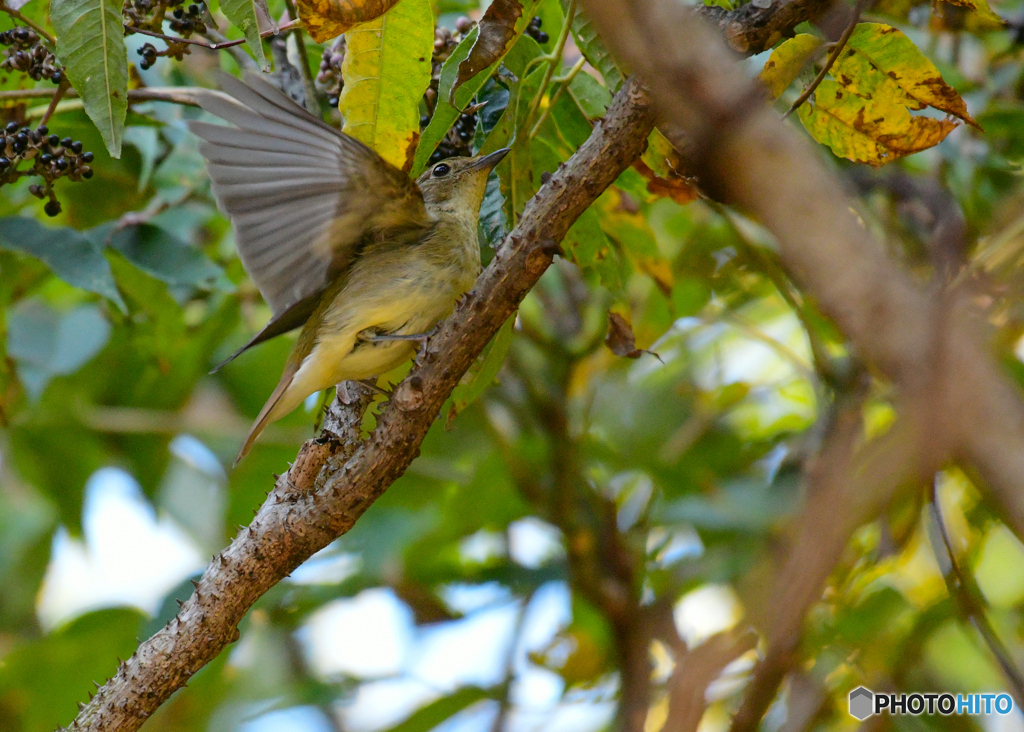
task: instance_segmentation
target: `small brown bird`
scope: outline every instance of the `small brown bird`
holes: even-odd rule
[[[274,312],[269,324],[228,360],[251,347],[302,325],[302,329],[279,382],[256,419],[235,461],[244,457],[267,424],[289,413],[310,395],[345,380],[362,380],[387,372],[413,356],[416,341],[452,312],[457,298],[471,288],[482,268],[476,227],[488,175],[508,149],[477,158],[452,158],[434,165],[414,182],[366,146],[305,111],[264,80],[250,73],[244,83],[230,76],[221,79],[225,93],[209,92],[200,97],[201,108],[235,126],[190,122],[190,130],[205,141],[200,147],[219,207],[231,218],[241,262]]]

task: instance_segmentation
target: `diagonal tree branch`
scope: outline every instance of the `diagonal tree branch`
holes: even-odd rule
[[[417,456],[420,443],[454,386],[552,261],[558,243],[581,213],[639,156],[654,125],[654,116],[641,85],[632,78],[618,93],[606,115],[576,154],[556,171],[527,206],[520,220],[474,287],[420,353],[413,371],[396,389],[375,430],[364,443],[357,440],[361,409],[347,409],[335,402],[321,438],[306,442],[288,473],[280,477],[274,489],[249,526],[242,529],[231,545],[216,556],[176,618],[142,645],[83,709],[71,726],[75,730],[133,732],[193,674],[238,637],[238,624],[255,601],[307,558],[345,532]],[[354,406],[365,404],[365,393],[360,391]]]

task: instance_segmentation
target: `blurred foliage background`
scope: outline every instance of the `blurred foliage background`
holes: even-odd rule
[[[646,155],[578,221],[557,259],[431,431],[418,460],[353,529],[261,599],[241,627],[241,638],[146,722],[146,731],[596,730],[612,728],[632,643],[627,619],[659,604],[669,607],[677,632],[690,649],[743,622],[757,570],[767,562],[780,529],[802,504],[801,473],[843,395],[868,382],[842,337],[785,276],[765,231],[739,213],[696,197],[657,132]],[[238,469],[228,467],[248,425],[275,384],[292,342],[286,336],[248,352],[213,376],[206,373],[267,321],[268,311],[236,258],[229,224],[215,209],[195,140],[183,127],[199,110],[158,100],[133,104],[127,115],[122,156],[114,160],[78,101],[62,100],[47,126],[93,153],[92,179],[54,185],[63,211],[49,220],[25,179],[1,187],[0,233],[0,730],[47,732],[72,720],[79,703],[147,636],[171,618],[209,559],[249,517],[318,419],[319,397],[272,427]],[[892,256],[923,278],[942,267],[980,281],[1007,368],[1023,380],[1019,264],[1024,246],[1024,54],[1021,25],[980,22],[964,8],[883,0],[865,18],[901,27],[960,93],[984,131],[959,126],[938,146],[876,171],[831,159],[859,192],[862,221],[889,241]],[[853,688],[971,692],[1004,690],[1007,681],[974,627],[963,621],[944,581],[945,551],[919,490],[903,493],[880,521],[862,528],[807,623],[798,675],[782,691],[763,728],[851,730],[845,695]],[[440,71],[484,10],[473,0],[435,2],[434,82],[420,103],[422,135],[447,156],[516,144],[488,190],[479,232],[486,260],[543,178],[582,143],[622,79],[577,15],[552,87],[538,58],[555,49],[566,10],[555,0],[532,5],[501,68],[463,87],[462,95],[488,105],[462,117],[445,106],[452,80]],[[935,481],[943,519],[1000,640],[1014,660],[1024,661],[1024,550],[963,473],[951,469]],[[325,117],[337,123],[344,45],[291,34],[264,44],[280,79],[306,63]],[[180,61],[161,56],[131,69],[131,88],[212,86],[217,67],[237,74],[244,56],[195,50]],[[737,658],[710,689],[702,730],[726,729],[757,650]],[[658,640],[644,648],[653,686],[645,730],[658,731],[665,718],[673,649]],[[1020,714],[1006,718],[885,718],[888,729],[1024,730]],[[967,227],[962,249],[936,254],[930,247],[937,220],[959,207]],[[883,432],[891,416],[887,384],[874,380],[864,420],[865,435]],[[38,123],[47,103],[2,96],[3,122]],[[3,72],[0,91],[53,87],[13,72]],[[29,0],[20,13],[49,29],[46,0]],[[1003,18],[1024,17],[1019,1],[992,4]],[[131,60],[147,59],[141,35],[127,38]],[[202,9],[224,31],[230,26],[216,6]],[[609,583],[625,590],[617,605],[609,601]],[[287,12],[283,0],[270,1],[273,18]],[[928,186],[947,191],[937,206]],[[418,166],[434,152],[421,144]],[[755,74],[767,53],[749,61]]]

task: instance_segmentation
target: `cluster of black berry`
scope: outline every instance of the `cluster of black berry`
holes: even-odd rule
[[[170,13],[169,28],[185,39],[190,38],[193,34],[206,32],[207,28],[205,19],[206,9],[202,1],[192,2],[185,8],[186,0],[131,0],[123,6],[122,13],[125,20],[127,36],[133,34],[137,29],[160,33],[165,19]],[[159,50],[151,43],[145,43],[136,52],[143,58],[139,65],[143,69],[148,69],[154,65],[158,57],[170,57],[180,61],[191,51],[188,43],[174,41],[165,41],[167,46],[163,51]]]
[[[462,114],[435,150],[430,159],[431,164],[447,158],[472,155],[472,141],[474,137],[477,121],[476,113]],[[425,118],[429,123],[429,118],[423,117],[420,121],[423,125]]]
[[[31,29],[20,26],[0,33],[0,46],[7,46],[1,54],[0,69],[25,73],[35,80],[48,79],[57,85],[64,79],[62,68],[54,56],[41,41],[39,35]]]
[[[343,35],[335,39],[331,46],[324,49],[316,81],[317,87],[327,95],[329,105],[335,109],[338,105],[343,83],[341,68],[344,60],[346,47],[345,36]]]
[[[122,9],[125,24],[132,27],[153,32],[162,32],[163,23],[169,12],[171,16],[169,24],[171,29],[187,38],[194,33],[204,33],[207,28],[204,18],[206,13],[202,0],[195,0],[185,7],[188,0],[127,0]]]
[[[549,40],[549,35],[545,32],[541,31],[542,21],[540,17],[534,16],[530,21],[525,31],[525,34],[531,37],[539,43],[542,44],[546,44]]]
[[[176,7],[172,12],[172,17],[169,23],[170,29],[186,38],[190,37],[193,33],[204,33],[207,29],[203,16],[203,9],[198,3],[191,3],[186,10],[182,7]]]
[[[455,32],[443,27],[438,27],[435,31],[435,38],[432,56],[432,72],[430,84],[424,95],[424,100],[427,112],[426,118],[428,122],[432,115],[437,102],[440,74],[443,64],[450,56],[464,36],[472,29],[475,24],[469,17],[462,16],[456,20],[456,28]],[[421,127],[426,124],[421,121]]]
[[[10,122],[0,135],[0,185],[14,182],[22,177],[31,176],[41,177],[44,183],[29,185],[29,192],[40,199],[48,199],[43,211],[49,216],[57,216],[62,209],[53,191],[53,182],[60,178],[67,178],[73,181],[92,178],[93,172],[89,165],[94,159],[92,152],[83,152],[83,144],[68,137],[61,139],[57,134],[51,134],[46,126],[42,125],[34,130],[28,127],[20,127],[18,122]],[[31,164],[19,170],[19,164],[29,160]]]
[[[155,63],[158,57],[168,55],[166,50],[160,51],[151,43],[147,42],[140,47],[137,52],[142,58],[139,67],[144,70],[151,68]]]

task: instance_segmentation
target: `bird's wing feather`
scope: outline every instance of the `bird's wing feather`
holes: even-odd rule
[[[427,231],[431,224],[421,193],[409,177],[383,160],[370,148],[317,119],[257,75],[248,74],[244,83],[226,75],[220,79],[224,93],[210,91],[200,95],[200,107],[234,126],[190,122],[191,131],[204,140],[201,149],[219,206],[232,218],[240,259],[277,317],[289,307],[323,291],[332,279],[350,266],[360,245],[400,232]]]

